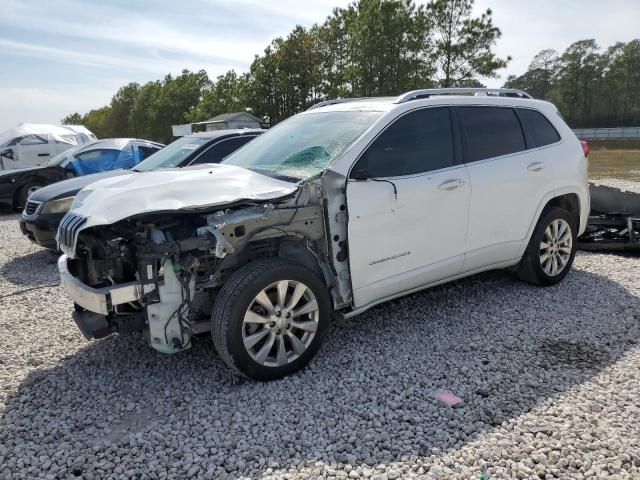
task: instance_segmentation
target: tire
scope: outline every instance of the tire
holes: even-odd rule
[[[332,313],[332,304],[326,285],[316,273],[303,266],[277,259],[254,261],[235,272],[223,286],[217,296],[213,307],[211,324],[213,343],[222,360],[237,374],[255,380],[271,380],[284,377],[303,368],[317,352],[327,333]],[[279,299],[284,291],[284,303]],[[296,316],[296,312],[305,312],[310,311]],[[287,287],[280,290],[281,284]],[[317,309],[312,311],[315,302]]]
[[[38,189],[44,186],[43,182],[35,181],[29,181],[24,185],[20,188],[19,193],[17,197],[18,204],[16,206],[19,208],[25,208],[26,206],[29,195]]]
[[[551,207],[543,212],[535,228],[526,250],[518,266],[517,273],[520,279],[539,286],[549,286],[557,284],[564,279],[570,270],[577,250],[577,223],[575,218],[566,210],[559,207]],[[554,257],[556,262],[554,267]]]

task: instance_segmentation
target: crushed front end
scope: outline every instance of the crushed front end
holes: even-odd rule
[[[113,333],[145,332],[152,347],[167,354],[190,348],[192,335],[210,331],[211,313],[216,294],[229,276],[238,268],[257,258],[288,256],[319,270],[331,282],[332,277],[325,225],[322,196],[312,185],[307,184],[290,197],[273,202],[248,203],[207,212],[187,211],[151,214],[128,218],[112,224],[83,228],[87,219],[72,211],[62,221],[58,233],[59,246],[64,253],[58,263],[62,283],[75,305],[74,319],[86,338],[100,338]]]

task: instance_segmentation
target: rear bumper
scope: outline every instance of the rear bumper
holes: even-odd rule
[[[143,298],[142,288],[138,282],[133,282],[110,287],[94,288],[86,285],[72,274],[69,270],[67,263],[68,260],[66,255],[61,255],[58,261],[58,268],[60,275],[62,285],[66,292],[76,304],[85,309],[98,314],[106,316],[114,311],[114,306],[140,300]]]

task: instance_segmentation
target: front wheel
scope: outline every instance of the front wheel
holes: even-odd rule
[[[246,377],[258,380],[272,380],[292,373],[304,367],[316,353],[325,337],[331,316],[331,302],[326,286],[316,273],[302,266],[279,260],[270,259],[252,262],[235,272],[224,285],[217,296],[212,313],[212,336],[215,347],[222,359],[232,370]]]
[[[577,229],[575,220],[568,211],[558,207],[553,207],[543,213],[537,224],[524,255],[518,267],[518,274],[520,278],[530,283],[542,286],[554,285],[563,280],[571,268],[576,253],[577,243]]]
[[[28,200],[29,196],[37,190],[43,187],[45,185],[41,182],[37,181],[30,181],[21,187],[18,196],[18,203],[17,207],[21,208],[25,208]]]

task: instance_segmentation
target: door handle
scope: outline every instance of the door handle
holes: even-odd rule
[[[51,154],[45,153],[41,153],[36,155],[39,157],[47,157]]]
[[[532,163],[527,166],[527,170],[531,172],[538,172],[544,169],[546,165],[542,162],[535,162],[533,163]]]
[[[459,179],[452,179],[454,180],[449,180],[444,182],[438,186],[438,189],[443,190],[449,191],[454,190],[463,186],[465,182],[463,180]]]

